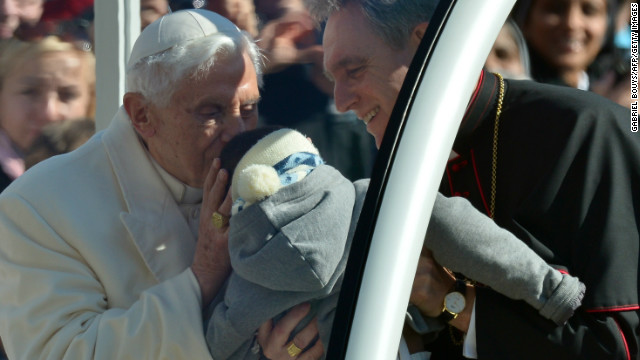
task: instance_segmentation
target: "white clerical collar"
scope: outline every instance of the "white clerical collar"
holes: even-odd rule
[[[584,71],[582,71],[582,72],[579,79],[578,80],[577,88],[585,91],[589,90],[590,84],[589,78],[588,74]]]
[[[189,186],[185,184],[170,174],[153,158],[144,144],[143,146],[147,155],[154,167],[169,190],[177,204],[181,205],[186,204],[200,204],[202,201],[203,193],[202,189]],[[140,139],[141,143],[142,139]]]
[[[203,193],[202,189],[192,187],[185,184],[170,174],[164,169],[149,155],[153,165],[168,188],[177,204],[199,204],[202,200]]]

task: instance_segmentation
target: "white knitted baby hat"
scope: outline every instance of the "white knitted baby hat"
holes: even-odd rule
[[[297,131],[285,128],[272,132],[257,142],[241,159],[235,169],[232,179],[231,191],[233,202],[242,197],[246,206],[261,200],[275,193],[282,187],[278,172],[273,166],[291,155],[298,153],[308,153],[319,155],[318,151],[308,138]]]

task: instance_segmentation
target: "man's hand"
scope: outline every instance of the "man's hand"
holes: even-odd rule
[[[442,312],[442,308],[445,295],[454,287],[455,279],[440,265],[435,260],[430,251],[426,251],[420,256],[410,298],[410,302],[419,308],[424,315],[431,317],[436,317]]]
[[[215,12],[225,17],[231,21],[242,30],[246,31],[254,37],[258,36],[258,21],[253,0],[216,0],[216,1],[207,1],[207,9]]]
[[[441,314],[443,307],[445,295],[454,288],[455,277],[435,261],[431,252],[426,249],[420,256],[410,298],[410,302],[416,306],[425,316],[436,317]],[[469,323],[475,297],[475,291],[474,286],[467,286],[466,303],[465,309],[459,314],[457,318],[450,321],[450,324],[464,332],[468,330]]]
[[[306,316],[310,309],[309,303],[304,303],[292,308],[274,327],[271,320],[267,321],[259,328],[257,338],[262,350],[264,356],[272,360],[289,360],[293,359],[306,360],[314,360],[318,359],[323,355],[324,351],[322,343],[320,339],[310,348],[294,357],[290,356],[287,349],[291,343],[287,341],[291,333],[301,320]],[[299,332],[295,336],[292,341],[295,346],[300,349],[305,349],[318,334],[317,319],[315,319]]]
[[[281,71],[285,68],[293,64],[303,64],[321,61],[323,53],[321,45],[315,43],[314,23],[309,14],[305,11],[290,11],[282,17],[268,22],[261,31],[259,37],[257,44],[263,51],[267,59],[265,73],[273,73]]]
[[[226,171],[220,168],[220,159],[215,159],[205,180],[203,191],[203,199],[200,216],[198,239],[193,261],[191,268],[200,286],[201,292],[203,309],[211,302],[228,277],[231,269],[228,248],[228,223],[221,228],[216,228],[212,222],[212,213],[217,212],[228,217],[231,211],[231,198],[226,193],[226,185],[228,181],[228,175]]]

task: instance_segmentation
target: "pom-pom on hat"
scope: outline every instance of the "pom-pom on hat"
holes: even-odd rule
[[[153,22],[144,29],[134,44],[127,67],[131,67],[141,59],[148,56],[156,54],[188,41],[218,33],[222,33],[232,37],[236,37],[241,36],[241,32],[236,25],[226,18],[214,12],[200,9],[189,9],[175,12],[168,14]]]
[[[273,167],[295,154],[300,154],[300,159],[304,158],[306,154],[312,155],[314,161],[319,160],[319,153],[310,140],[300,133],[294,130],[285,128],[277,130],[260,139],[241,159],[235,169],[232,177],[231,192],[234,203],[240,198],[244,201],[244,207],[261,200],[275,193],[284,185],[279,170]],[[313,168],[294,158],[290,163],[294,166]]]

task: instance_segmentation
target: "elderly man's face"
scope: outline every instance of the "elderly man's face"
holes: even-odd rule
[[[391,48],[373,33],[359,9],[352,5],[349,5],[330,17],[326,25],[323,42],[324,52],[324,64],[328,74],[335,82],[334,92],[336,107],[342,112],[353,110],[367,125],[367,131],[373,135],[377,146],[379,147],[396,100],[416,49],[410,46],[400,50]]]
[[[238,133],[256,127],[258,118],[257,104],[260,97],[255,69],[248,55],[245,54],[241,59],[233,55],[220,58],[210,73],[198,79],[187,79],[178,85],[170,103],[164,106],[148,106],[147,115],[150,127],[142,132],[152,156],[165,170],[188,185],[195,187],[202,187],[206,176],[214,159],[229,140]]]

